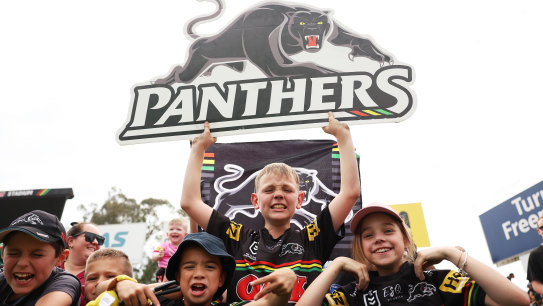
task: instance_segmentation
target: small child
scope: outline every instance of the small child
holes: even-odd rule
[[[154,262],[158,262],[158,269],[156,273],[156,281],[161,282],[165,281],[164,276],[165,272],[168,262],[172,255],[176,252],[177,248],[183,239],[187,234],[187,223],[184,219],[180,218],[175,218],[170,220],[168,224],[168,230],[166,234],[168,241],[163,243],[153,251],[152,258]]]
[[[2,252],[2,256],[4,263],[4,270],[0,275],[0,305],[68,305],[76,306],[80,304],[81,285],[77,277],[57,267],[68,255],[65,229],[56,216],[40,210],[34,210],[17,218],[6,228],[0,230],[0,240],[4,245]]]
[[[204,123],[204,132],[194,139],[184,178],[181,206],[184,211],[206,231],[220,238],[225,243],[227,251],[235,257],[237,264],[233,280],[229,285],[227,292],[229,302],[248,301],[254,299],[261,288],[249,286],[252,280],[266,276],[279,267],[291,268],[298,276],[289,304],[295,304],[308,286],[322,271],[322,267],[328,259],[336,243],[343,237],[344,229],[343,223],[360,195],[360,186],[357,163],[349,127],[335,119],[332,113],[328,113],[329,124],[322,130],[336,137],[341,156],[340,161],[341,181],[340,192],[316,218],[313,222],[301,230],[291,229],[291,220],[296,210],[301,208],[305,194],[299,187],[299,177],[295,170],[286,164],[278,163],[269,164],[260,171],[255,180],[255,190],[250,199],[255,210],[260,211],[266,223],[260,230],[253,230],[234,222],[203,202],[200,195],[201,166],[203,162],[205,150],[215,142],[216,138],[212,137],[209,122]]]
[[[407,227],[400,216],[387,205],[373,204],[365,207],[356,213],[351,222],[351,230],[354,234],[352,250],[354,259],[337,257],[310,286],[300,300],[297,306],[332,305],[405,305],[411,304],[426,305],[529,305],[528,295],[496,271],[470,256],[462,248],[445,246],[429,248],[418,252],[415,259],[414,243]],[[358,280],[327,294],[333,281],[342,270],[351,274]],[[460,272],[449,270],[425,270],[428,266],[436,264],[446,259],[459,267]],[[375,271],[369,271],[370,264]]]
[[[116,277],[120,275],[125,275],[131,278],[133,274],[132,266],[127,255],[123,252],[119,250],[109,248],[105,248],[94,252],[90,255],[87,261],[85,271],[85,279],[84,296],[86,301],[93,301],[98,298],[98,293],[96,290],[99,283]]]
[[[213,301],[220,299],[232,279],[236,264],[234,258],[226,252],[223,242],[218,238],[205,232],[188,234],[170,260],[166,270],[166,278],[174,279],[179,283],[181,293],[183,297],[182,301],[172,304],[179,305],[211,305]],[[285,305],[291,295],[296,278],[294,272],[289,269],[278,269],[268,276],[256,280],[251,283],[252,286],[265,285],[264,289],[260,291],[256,301],[246,304],[251,306],[264,305]],[[217,304],[213,305],[229,305],[225,303]]]

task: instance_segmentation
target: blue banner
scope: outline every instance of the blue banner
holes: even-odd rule
[[[513,257],[530,250],[540,245],[542,239],[536,232],[538,218],[543,214],[543,181],[542,181],[479,216],[490,252],[494,263]]]

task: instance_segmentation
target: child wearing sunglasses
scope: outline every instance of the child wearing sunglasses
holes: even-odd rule
[[[94,252],[100,249],[101,245],[103,245],[105,238],[100,235],[100,231],[95,224],[88,222],[75,223],[68,231],[67,236],[68,234],[67,240],[70,253],[67,259],[61,267],[70,273],[77,276],[82,286],[85,284],[85,268],[88,257]],[[82,296],[81,301],[81,305],[86,305],[85,299]]]

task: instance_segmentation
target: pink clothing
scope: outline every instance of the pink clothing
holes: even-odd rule
[[[174,245],[170,242],[168,241],[161,244],[160,247],[164,249],[164,255],[158,262],[158,267],[161,268],[166,268],[169,260],[177,250],[177,246]],[[159,249],[158,248],[153,251],[153,254],[158,253]]]

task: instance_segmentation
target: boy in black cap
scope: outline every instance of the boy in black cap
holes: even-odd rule
[[[0,230],[0,240],[4,245],[2,253],[2,258],[4,262],[4,271],[0,275],[0,305],[79,305],[79,299],[81,292],[81,286],[78,279],[73,275],[55,266],[67,257],[66,242],[66,231],[56,216],[40,210],[35,210],[17,218],[6,228]]]
[[[183,298],[182,303],[177,305],[211,305],[212,301],[218,300],[231,282],[236,264],[234,258],[227,252],[222,240],[206,232],[188,234],[179,246],[175,254],[170,258],[166,271],[166,278],[178,280]],[[265,288],[260,291],[256,300],[246,305],[285,305],[290,297],[296,277],[293,271],[289,269],[279,269],[265,277],[252,281],[252,286],[267,284]]]

